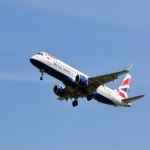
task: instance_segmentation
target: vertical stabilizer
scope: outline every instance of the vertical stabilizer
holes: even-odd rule
[[[117,92],[122,98],[123,99],[129,98],[128,97],[128,93],[130,85],[131,77],[130,73],[129,75],[128,73],[126,76],[117,90]]]

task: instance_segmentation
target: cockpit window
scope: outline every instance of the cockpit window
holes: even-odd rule
[[[45,55],[42,53],[36,53],[39,55]]]

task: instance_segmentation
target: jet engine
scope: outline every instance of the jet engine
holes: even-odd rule
[[[87,80],[84,76],[80,75],[77,75],[75,79],[76,84],[83,88],[86,88],[88,85],[88,78]]]
[[[55,85],[53,90],[55,94],[61,97],[64,97],[65,93],[65,88],[63,86],[59,85]]]

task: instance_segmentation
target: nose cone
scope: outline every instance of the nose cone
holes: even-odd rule
[[[31,58],[30,59],[31,64],[34,64],[34,60],[35,59]]]
[[[36,61],[36,56],[35,55],[33,56],[28,60],[30,60],[31,64],[35,65]]]

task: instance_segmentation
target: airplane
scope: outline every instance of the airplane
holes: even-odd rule
[[[129,72],[132,67],[133,63],[127,69],[120,71],[103,75],[98,76],[90,77],[84,74],[63,62],[51,55],[45,52],[40,52],[30,57],[30,62],[37,68],[38,68],[41,73],[40,81],[41,80],[43,80],[44,73],[46,73],[51,76],[61,81],[65,86],[59,85],[55,85],[53,89],[54,93],[59,97],[57,99],[61,101],[65,99],[68,103],[70,98],[72,101],[72,106],[74,107],[78,106],[78,99],[86,97],[88,101],[92,100],[93,99],[97,100],[99,102],[117,107],[118,106],[130,107],[133,105],[130,103],[138,99],[144,97],[144,95],[135,96],[135,97],[128,98],[128,93],[130,85],[131,78],[131,74],[127,74],[121,84],[117,89],[113,90],[105,86],[106,83],[111,82],[111,81],[115,83],[115,79],[116,79],[121,75]]]

